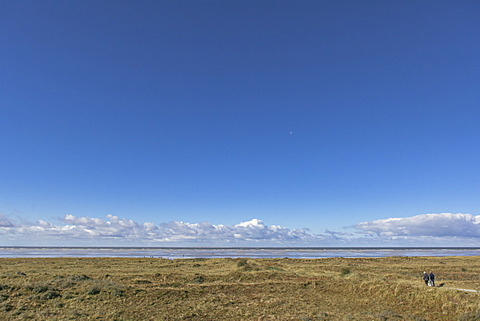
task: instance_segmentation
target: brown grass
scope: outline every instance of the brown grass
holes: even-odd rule
[[[304,259],[180,259],[174,260],[147,258],[106,258],[0,259],[0,320],[7,320],[304,320],[480,320],[480,294],[459,291],[452,288],[480,289],[480,257],[444,257],[440,258],[408,257],[364,258],[353,259],[337,258],[308,260]],[[431,288],[424,285],[421,275],[424,270],[436,272],[437,285],[444,283],[443,287]]]

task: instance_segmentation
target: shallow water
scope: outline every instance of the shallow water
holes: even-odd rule
[[[236,258],[240,257],[259,258],[319,258],[346,257],[350,258],[371,257],[414,256],[480,256],[480,248],[137,248],[134,247],[130,248],[106,248],[80,247],[76,248],[72,247],[4,247],[0,249],[0,257],[8,258],[49,257],[148,257],[174,259],[179,258]]]

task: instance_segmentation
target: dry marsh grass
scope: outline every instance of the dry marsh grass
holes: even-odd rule
[[[181,259],[173,260],[149,258],[70,258],[0,259],[0,319],[5,320],[304,320],[461,320],[480,320],[480,294],[455,290],[457,288],[480,290],[480,257],[391,257],[387,258],[271,259]],[[426,287],[421,279],[422,272],[431,270],[437,274],[436,283],[445,286],[433,288]]]

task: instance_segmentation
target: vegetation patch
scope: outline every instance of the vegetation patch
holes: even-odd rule
[[[57,291],[48,291],[43,297],[43,299],[48,300],[54,299],[59,297],[61,296],[59,292]]]
[[[91,280],[92,278],[84,274],[80,274],[82,275],[70,275],[68,276],[68,280],[76,282],[86,281],[87,280]]]
[[[341,276],[345,276],[350,274],[351,273],[351,269],[349,268],[342,268],[340,274]]]
[[[243,258],[241,259],[239,259],[237,265],[237,267],[243,267],[248,265],[248,263],[247,259]]]
[[[137,284],[150,284],[153,282],[149,280],[139,279],[140,280],[135,280],[134,283]]]
[[[94,287],[89,288],[87,292],[88,295],[95,295],[100,293],[101,292],[101,288],[97,286],[92,286]]]

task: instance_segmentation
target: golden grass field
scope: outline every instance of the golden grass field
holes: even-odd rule
[[[147,258],[0,258],[0,320],[304,320],[480,320],[480,293],[462,291],[455,288],[480,290],[480,257],[389,257],[381,258],[275,259],[180,259],[174,260]],[[433,270],[441,287],[426,287],[421,278],[423,270]]]

